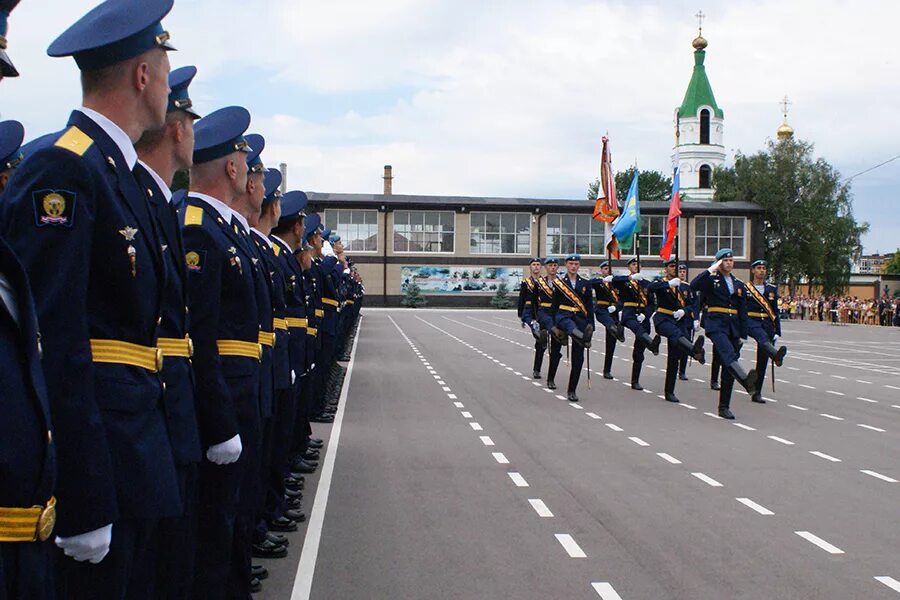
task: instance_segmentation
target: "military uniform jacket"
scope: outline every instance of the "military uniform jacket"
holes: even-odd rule
[[[552,309],[556,314],[556,321],[566,318],[573,318],[579,323],[585,320],[589,323],[593,323],[594,317],[594,310],[593,291],[589,280],[577,274],[574,286],[567,276],[558,279],[554,288],[553,305]]]
[[[536,284],[532,302],[536,312],[537,318],[542,327],[549,330],[555,325],[555,313],[553,305],[554,293],[554,286],[560,283],[558,277],[551,277],[548,275],[536,279]]]
[[[592,279],[590,283],[594,290],[595,294],[595,306],[603,308],[605,312],[607,306],[618,306],[620,303],[619,293],[612,284],[608,284],[601,279]]]
[[[745,285],[747,291],[746,306],[747,314],[750,323],[759,322],[766,323],[766,327],[771,326],[775,334],[781,336],[780,310],[778,306],[779,300],[778,287],[769,283],[765,283],[764,293],[760,293],[756,287],[751,283]]]
[[[264,239],[255,231],[251,231],[251,237],[256,245],[262,258],[271,283],[271,299],[273,314],[275,318],[282,320],[287,316],[286,303],[286,297],[288,293],[283,263],[276,256],[274,242],[270,247],[268,239]],[[289,330],[276,328],[276,341],[273,351],[275,389],[280,390],[290,389],[291,385],[289,349]]]
[[[320,283],[322,310],[325,312],[321,319],[321,327],[324,333],[331,335],[336,335],[337,317],[337,309],[339,305],[339,301],[336,287],[333,275],[331,272],[326,273],[321,267],[322,261],[316,262],[318,274],[318,282]]]
[[[290,365],[298,379],[308,371],[307,354],[308,338],[313,337],[308,335],[309,316],[306,309],[307,295],[304,283],[302,271],[290,247],[277,237],[270,236],[273,246],[273,250],[280,264],[285,283],[286,316],[292,319],[290,328],[289,349]],[[301,327],[295,319],[307,324]]]
[[[259,427],[259,409],[258,405],[260,366],[259,357],[220,355],[218,340],[233,340],[258,345],[260,327],[252,258],[242,240],[216,209],[202,199],[188,195],[182,211],[183,231],[188,275],[191,336],[194,342],[194,366],[198,415],[202,443],[204,448],[226,441],[239,434],[246,440],[245,434]]]
[[[137,181],[147,194],[150,206],[159,226],[161,248],[166,270],[166,286],[163,292],[159,338],[185,339],[189,330],[189,318],[187,288],[187,270],[184,258],[185,254],[178,214],[148,170],[138,161],[134,171]],[[166,422],[176,464],[188,464],[199,462],[202,458],[195,404],[193,371],[190,358],[166,356],[163,363],[162,378],[165,384],[164,400]]]
[[[0,375],[3,415],[0,419],[0,506],[26,508],[36,505],[45,505],[53,493],[56,472],[55,453],[46,388],[40,362],[40,340],[34,306],[25,272],[5,242],[0,237],[0,272],[9,284],[17,315],[15,320],[9,307],[0,299]]]
[[[683,283],[676,289],[671,288],[666,280],[650,282],[647,291],[654,294],[657,308],[653,317],[654,325],[666,321],[680,324],[689,322],[694,319],[694,308],[689,301],[690,285]],[[677,322],[672,313],[678,310],[685,310],[685,315]]]
[[[57,534],[63,537],[90,531],[115,521],[120,515],[151,518],[179,513],[181,509],[172,451],[164,420],[160,376],[151,369],[110,362],[94,362],[91,340],[112,340],[155,348],[165,272],[157,227],[145,197],[114,140],[84,112],[74,111],[65,130],[30,143],[28,156],[15,172],[0,202],[3,211],[2,232],[28,272],[42,333],[43,361],[51,413],[55,429],[59,470]]]
[[[321,349],[321,343],[322,339],[321,330],[324,314],[321,291],[322,287],[320,270],[313,260],[308,270],[302,270],[304,286],[307,292],[307,302],[306,309],[308,317],[308,335],[311,343],[307,346],[308,360],[310,368],[315,361],[317,351]]]
[[[537,285],[536,278],[529,276],[522,280],[520,286],[517,311],[518,316],[524,323],[529,323],[536,318],[536,307],[534,303],[534,296]]]
[[[711,275],[707,270],[703,270],[690,284],[692,288],[702,294],[703,306],[705,310],[704,329],[709,333],[723,332],[731,336],[746,339],[747,335],[747,321],[745,300],[747,291],[743,283],[732,275],[734,292],[730,294],[723,275],[719,274]]]

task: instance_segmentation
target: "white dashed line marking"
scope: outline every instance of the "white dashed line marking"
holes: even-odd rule
[[[900,387],[892,386],[894,385],[889,385],[885,384],[884,387],[895,390],[900,390]]]
[[[792,404],[788,404],[788,406],[797,410],[803,411],[807,411],[809,409],[804,407]]]
[[[830,419],[838,421],[842,421],[845,419],[844,418],[825,413],[820,413],[821,416]]]
[[[810,451],[810,454],[824,459],[833,462],[840,462],[842,460],[819,451]]]
[[[831,377],[842,380],[846,380],[847,378],[843,376],[837,375],[831,375]]]
[[[796,371],[800,370],[800,369],[790,366],[785,367],[790,370]]]
[[[826,393],[839,396],[844,396],[845,394],[841,392],[829,390],[826,390]]]
[[[592,582],[592,587],[598,594],[602,600],[622,600],[621,596],[616,591],[610,583],[606,582]]]
[[[807,371],[810,373],[816,375],[822,375],[822,373],[817,371]]]
[[[503,453],[495,452],[493,453],[492,454],[493,458],[500,464],[509,464],[509,461],[506,456]]]
[[[863,384],[867,384],[871,385],[872,383],[873,382],[862,380],[858,380],[857,378],[856,382],[859,383]]]
[[[870,470],[861,470],[860,472],[881,480],[890,483],[896,483],[899,481],[892,478]]]
[[[522,373],[517,371],[514,371],[514,374],[518,376],[522,376]]]
[[[438,384],[443,386],[447,384],[442,380],[438,379],[437,382]]]
[[[475,422],[471,422],[470,425],[474,431],[481,431],[484,429],[483,428],[479,423]]]
[[[592,412],[586,412],[585,414],[590,417],[590,418],[599,420],[603,418]]]
[[[636,444],[640,446],[645,447],[649,446],[650,444],[638,437],[633,436],[628,438],[630,440]]]
[[[857,397],[857,400],[859,400],[870,403],[878,403],[878,401],[876,400],[866,398],[862,397]]]
[[[824,550],[830,554],[844,554],[844,551],[807,531],[796,531],[795,534]]]
[[[861,423],[856,425],[859,426],[859,427],[878,432],[884,433],[885,431],[886,430],[880,428]]]
[[[723,485],[717,481],[711,478],[703,473],[699,472],[695,472],[690,474],[694,475],[693,476],[702,481],[713,487],[723,487]]]
[[[756,431],[756,429],[752,427],[746,425],[742,423],[733,423],[734,426],[741,428],[748,431]]]
[[[455,399],[458,397],[454,394],[450,393],[448,393],[448,398],[451,399]]]
[[[583,406],[577,403],[570,403],[570,406],[574,408],[579,410],[583,410]]]
[[[586,558],[586,555],[574,539],[570,534],[555,534],[556,538],[571,558]]]
[[[799,386],[808,389],[814,390],[817,389],[813,386],[812,386],[805,384],[799,384]]]
[[[446,392],[450,392],[451,390],[451,388],[447,386],[443,386],[442,389]]]
[[[537,513],[539,517],[546,518],[550,518],[554,516],[553,514],[546,505],[541,499],[529,499],[528,501]]]
[[[623,429],[616,425],[611,423],[607,423],[606,426],[612,430],[618,432],[619,432],[623,431]]]
[[[495,445],[492,439],[488,436],[480,436],[480,439],[482,443],[486,446],[493,446]]]
[[[458,408],[464,408],[464,404],[461,402],[454,402],[454,406]]]
[[[687,409],[696,410],[696,406],[691,405],[683,402],[682,402],[678,405]]]
[[[511,479],[517,487],[529,487],[529,485],[525,479],[517,472],[509,472],[508,474]]]
[[[723,418],[714,413],[710,412],[704,412],[703,414],[710,417],[717,419],[721,419]]]
[[[873,578],[879,582],[896,592],[900,592],[900,583],[895,579],[891,577],[885,576],[877,576]]]
[[[768,438],[783,444],[788,445],[794,445],[794,442],[785,439],[777,436],[771,435],[768,436]]]
[[[677,459],[666,453],[661,452],[656,454],[668,462],[672,464],[682,464],[680,460]]]
[[[775,514],[772,511],[747,498],[736,498],[737,501],[745,505],[760,514],[766,516],[770,516]]]
[[[470,412],[466,411],[462,411],[461,414],[464,418],[472,418],[472,414]]]

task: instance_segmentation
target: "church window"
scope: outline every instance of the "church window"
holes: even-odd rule
[[[699,188],[704,189],[711,189],[711,181],[712,171],[710,165],[702,164],[699,169]]]
[[[700,113],[700,144],[710,144],[710,111],[707,109],[703,109]]]

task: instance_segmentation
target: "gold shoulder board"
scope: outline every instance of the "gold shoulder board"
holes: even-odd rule
[[[94,141],[76,126],[72,126],[56,141],[55,146],[68,150],[79,156],[83,156],[92,145]]]
[[[203,218],[203,210],[201,207],[189,205],[186,209],[184,220],[184,225],[186,226],[201,225]]]
[[[272,248],[274,253],[276,256],[280,255],[281,249],[281,247],[277,244],[273,244]]]

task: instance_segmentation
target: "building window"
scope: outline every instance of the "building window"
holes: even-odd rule
[[[585,255],[606,255],[604,240],[604,223],[593,219],[590,214],[546,214],[546,246],[548,255],[560,257],[573,253]]]
[[[349,252],[375,252],[377,248],[377,237],[378,233],[377,218],[377,210],[326,209],[324,213],[325,221],[325,227],[337,233],[340,237],[345,250]]]
[[[704,189],[711,189],[712,168],[708,165],[705,164],[700,166],[699,173],[699,188]]]
[[[700,144],[710,144],[710,112],[707,108],[700,111]]]
[[[531,254],[531,215],[527,213],[513,213],[471,212],[470,217],[470,254]]]
[[[640,243],[640,248],[642,256],[658,256],[661,250],[666,224],[667,216],[655,216],[641,215],[641,222]]]
[[[394,242],[393,247],[395,252],[407,252],[452,253],[454,249],[454,222],[455,216],[453,212],[423,211],[394,211]]]
[[[699,257],[713,257],[720,248],[731,248],[735,257],[745,258],[745,225],[746,219],[742,217],[695,217],[695,255]]]

